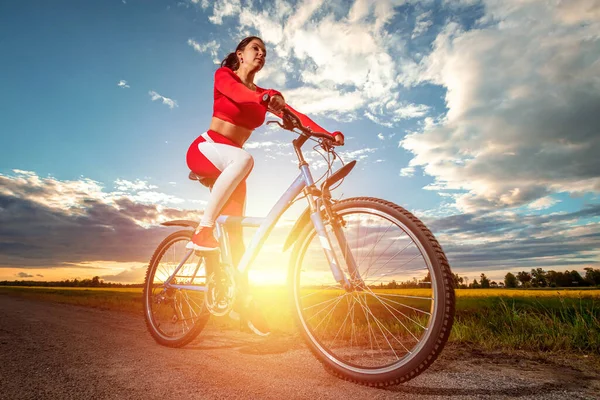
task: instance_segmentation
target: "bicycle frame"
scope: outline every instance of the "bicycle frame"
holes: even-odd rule
[[[248,217],[235,217],[224,215],[219,216],[216,221],[216,230],[221,249],[221,257],[224,263],[232,265],[226,231],[229,224],[239,224],[243,227],[259,227],[254,235],[239,264],[238,269],[242,274],[249,269],[261,248],[281,216],[291,205],[300,193],[305,192],[311,212],[311,219],[327,258],[334,279],[344,287],[348,287],[348,280],[341,269],[332,245],[331,240],[338,240],[344,249],[346,245],[342,232],[335,232],[333,239],[328,236],[321,213],[321,198],[315,199],[307,188],[314,187],[314,181],[308,165],[305,161],[299,165],[301,172],[272,208],[266,217],[262,218]],[[206,291],[206,286],[183,284],[176,284],[170,283],[188,259],[192,254],[194,250],[189,250],[173,273],[165,282],[165,286],[187,290]],[[355,270],[355,262],[350,252],[344,252],[350,272]]]

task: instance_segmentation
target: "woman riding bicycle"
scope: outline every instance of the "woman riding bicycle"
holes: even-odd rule
[[[267,109],[279,117],[282,109],[287,108],[299,117],[303,125],[317,132],[327,133],[333,137],[337,145],[343,145],[344,137],[340,132],[330,133],[302,114],[288,106],[280,92],[272,89],[263,89],[254,84],[255,75],[264,67],[267,52],[263,41],[259,37],[251,36],[241,40],[234,52],[230,53],[223,61],[215,73],[213,114],[209,130],[194,140],[187,151],[187,166],[198,176],[214,180],[208,202],[201,220],[187,248],[205,252],[218,250],[219,244],[212,234],[216,218],[221,214],[241,217],[244,213],[246,193],[246,179],[253,167],[254,162],[252,156],[242,148],[254,129],[263,124]],[[249,327],[257,334],[264,335],[269,333],[268,326],[252,302],[247,298],[241,300],[241,311],[248,320]],[[244,252],[242,228],[238,226],[228,230],[234,266],[238,264]],[[242,278],[242,284],[247,286],[247,276]]]

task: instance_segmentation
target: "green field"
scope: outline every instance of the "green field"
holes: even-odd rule
[[[472,344],[489,349],[502,349],[548,351],[566,351],[572,353],[600,355],[600,290],[559,290],[555,289],[541,290],[492,289],[457,289],[456,316],[450,341],[459,344]],[[0,293],[97,308],[130,312],[142,318],[142,308],[141,289],[15,287],[0,287]],[[254,296],[263,309],[275,332],[295,333],[287,289],[262,287],[254,289]],[[223,329],[236,329],[239,325],[226,317],[211,319],[211,323]],[[389,291],[416,294],[422,289],[397,289]]]

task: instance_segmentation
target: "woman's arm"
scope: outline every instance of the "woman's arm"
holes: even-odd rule
[[[307,116],[299,112],[293,108],[288,104],[286,104],[286,108],[288,109],[299,118],[303,126],[310,128],[314,132],[318,132],[327,134],[331,136],[339,143],[342,144],[344,143],[344,136],[340,131],[331,132],[327,131]],[[282,112],[274,114],[281,118],[282,116]],[[341,140],[336,138],[337,135],[341,136]]]
[[[281,94],[274,90],[266,90],[257,87],[257,91],[251,90],[238,80],[234,73],[229,68],[221,67],[215,73],[215,81],[214,86],[217,91],[237,103],[254,103],[263,104],[263,93],[267,92],[270,97]]]

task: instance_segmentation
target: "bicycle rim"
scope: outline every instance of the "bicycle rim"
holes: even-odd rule
[[[205,292],[196,290],[173,288],[166,283],[168,279],[175,271],[188,252],[185,247],[192,233],[185,231],[176,233],[165,239],[154,255],[151,262],[146,280],[145,290],[146,320],[151,331],[158,341],[167,345],[183,345],[197,335],[208,318],[204,305]],[[193,252],[170,282],[174,284],[183,284],[199,288],[206,285],[205,265],[202,258]]]
[[[312,345],[332,363],[347,371],[363,375],[379,375],[397,371],[412,361],[429,339],[438,308],[440,294],[436,280],[440,279],[420,238],[396,216],[384,211],[368,207],[354,207],[347,205],[337,213],[345,220],[343,230],[350,250],[356,262],[360,278],[364,284],[362,290],[347,292],[334,280],[318,237],[313,230],[304,236],[295,272],[294,297],[300,323]],[[346,277],[351,275],[344,263],[341,249],[337,248],[336,252]]]

